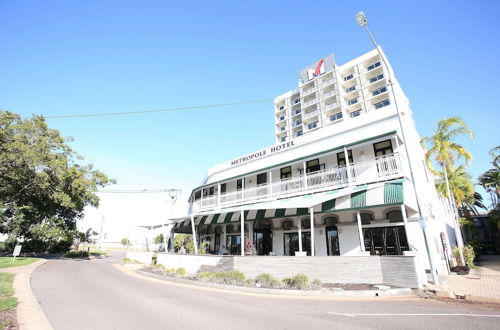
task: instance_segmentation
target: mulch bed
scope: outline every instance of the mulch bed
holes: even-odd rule
[[[1,330],[17,330],[19,329],[19,325],[17,321],[16,311],[17,310],[13,309],[12,310],[4,311],[0,312],[0,324]]]

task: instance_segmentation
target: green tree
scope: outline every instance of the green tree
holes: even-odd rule
[[[157,244],[162,244],[163,242],[163,234],[160,234],[154,238],[154,243]]]
[[[60,137],[59,131],[48,127],[43,117],[35,115],[30,118],[22,119],[19,115],[3,110],[0,114],[0,232],[25,241],[33,240],[68,241],[75,238],[76,228],[76,221],[82,217],[86,206],[98,207],[99,199],[95,193],[98,187],[102,187],[114,182],[101,172],[93,169],[92,165],[81,165],[82,158],[68,144],[72,139]]]
[[[454,116],[439,121],[436,130],[432,136],[422,138],[421,143],[423,147],[427,149],[426,154],[426,161],[429,167],[438,177],[437,188],[443,195],[451,200],[451,203],[457,213],[457,207],[463,203],[465,198],[471,198],[474,193],[473,184],[471,192],[469,183],[464,180],[460,180],[457,178],[451,182],[450,179],[457,174],[457,170],[463,173],[465,168],[457,164],[458,160],[463,159],[467,165],[472,158],[472,154],[454,140],[464,135],[474,138],[474,134],[467,126],[465,122],[459,117]],[[459,245],[463,245],[462,242],[462,235],[457,224],[455,227],[455,231]],[[460,263],[464,264],[464,259],[461,246],[459,247]],[[440,189],[440,182],[444,182],[445,189]],[[439,169],[435,169],[433,161],[437,163]],[[450,185],[455,183],[455,187]]]
[[[194,253],[194,247],[192,235],[188,234],[175,234],[173,243],[175,251],[179,252],[183,247],[187,254],[188,253]]]
[[[130,240],[128,238],[124,238],[121,240],[121,244],[124,246],[126,246],[130,245]]]

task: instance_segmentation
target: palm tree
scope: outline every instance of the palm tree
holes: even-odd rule
[[[500,170],[500,146],[495,146],[497,147],[492,148],[489,153],[492,158],[493,158],[492,163],[496,169]]]
[[[449,171],[455,172],[457,168],[455,164],[459,160],[463,158],[467,164],[472,159],[472,155],[461,145],[454,141],[458,136],[467,135],[473,138],[474,134],[460,117],[455,116],[438,121],[438,128],[431,137],[426,137],[422,138],[421,143],[424,148],[428,145],[431,147],[426,151],[426,161],[429,167],[436,175],[440,175],[444,182],[445,190],[437,188],[443,195],[449,199],[452,207],[455,211],[455,232],[459,246],[460,258],[461,263],[465,265],[462,251],[463,243],[462,235],[458,227],[458,219],[457,204],[453,203],[454,195],[461,189],[465,189],[469,190],[469,185],[459,180],[455,180],[454,184],[458,185],[450,188]],[[440,168],[442,173],[435,169],[433,165],[432,160],[436,161]],[[456,199],[458,203],[464,200]],[[459,193],[458,197],[463,197]]]
[[[479,182],[482,187],[490,194],[492,201],[492,208],[496,208],[498,206],[500,198],[500,169],[494,168],[489,170],[482,174],[479,178]]]
[[[456,201],[457,205],[462,205],[468,203],[473,202],[475,190],[471,175],[465,171],[465,165],[459,165],[457,168],[449,167],[447,171],[447,177],[445,175],[444,172],[439,172],[438,178],[436,183],[436,187],[439,193],[447,198],[452,198]],[[451,192],[452,196],[448,195],[448,185],[449,185]],[[446,183],[446,178],[447,178],[448,184]]]

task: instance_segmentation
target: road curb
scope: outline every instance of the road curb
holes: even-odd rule
[[[2,269],[1,272],[5,272],[15,274],[13,285],[14,291],[14,295],[18,300],[18,304],[16,308],[17,318],[20,329],[33,330],[51,330],[53,328],[34,295],[31,288],[31,273],[39,267],[48,261],[44,259],[42,259],[29,265]]]
[[[323,298],[327,297],[336,298],[373,298],[390,297],[415,296],[414,290],[407,288],[380,290],[298,290],[259,288],[237,286],[183,279],[171,277],[167,277],[138,269],[129,271],[147,277],[156,279],[164,282],[168,282],[197,287],[217,290],[263,295],[298,297]]]

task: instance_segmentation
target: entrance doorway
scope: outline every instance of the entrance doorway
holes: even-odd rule
[[[325,228],[327,243],[327,250],[328,248],[327,255],[330,256],[336,256],[340,255],[339,242],[338,231],[337,226],[330,226]]]
[[[295,252],[299,250],[299,245],[298,232],[292,233],[284,233],[284,256],[295,256]],[[307,253],[309,257],[311,254],[311,237],[310,232],[302,232],[302,251]]]
[[[255,231],[254,232],[254,238],[256,253],[258,255],[269,255],[272,251],[272,230],[270,229],[259,229]]]
[[[240,255],[241,253],[241,235],[227,235],[226,238],[226,247],[229,252],[230,255]]]
[[[393,226],[391,227],[365,228],[363,232],[365,244],[365,250],[370,252],[371,255],[402,255],[404,251],[409,251],[409,248],[405,231],[404,226]]]

